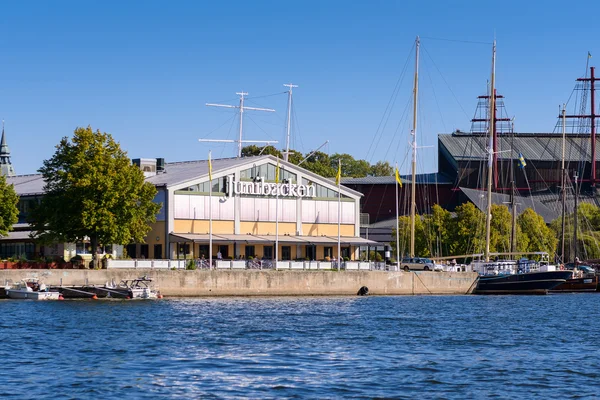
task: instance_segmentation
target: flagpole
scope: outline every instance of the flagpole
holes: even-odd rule
[[[275,250],[275,269],[277,268],[278,256],[278,237],[279,233],[278,214],[279,193],[280,189],[279,184],[279,159],[277,156],[276,185],[276,222],[276,229]]]
[[[209,260],[208,258],[209,266],[209,270],[212,266],[212,246],[213,242],[212,227],[212,170],[211,151],[209,151],[209,163],[208,161],[209,167]]]
[[[396,189],[396,193],[395,191],[396,197],[396,235],[397,259],[396,257],[397,265],[397,269],[400,270],[400,261],[399,238],[399,234],[400,236],[399,227],[399,183],[397,182],[395,183]],[[398,167],[396,162],[396,171],[395,169],[396,178],[397,180],[398,174]]]
[[[341,168],[341,158],[338,161],[338,188],[338,245],[338,270],[341,270],[341,262],[342,264],[341,255],[341,172],[340,174]]]

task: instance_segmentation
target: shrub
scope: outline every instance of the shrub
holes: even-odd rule
[[[83,257],[80,255],[76,255],[70,259],[70,262],[74,264],[78,264],[82,262],[83,262]]]
[[[196,270],[196,264],[194,260],[191,259],[187,261],[186,266],[186,270]]]
[[[343,257],[343,261],[345,262],[350,261],[349,257]]]

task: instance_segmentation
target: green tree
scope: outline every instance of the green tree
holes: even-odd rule
[[[7,236],[9,231],[11,231],[13,224],[17,223],[18,219],[18,214],[19,212],[17,206],[19,198],[14,189],[13,185],[8,185],[6,181],[6,177],[0,174],[0,236]]]
[[[460,255],[476,253],[482,253],[485,249],[485,216],[483,212],[478,209],[473,203],[467,202],[457,207],[455,211],[456,227],[454,238],[455,242],[454,247],[455,253]]]
[[[261,147],[254,145],[250,145],[242,148],[242,155],[243,157],[263,155],[271,155],[276,156],[280,158],[283,158],[281,151],[277,150],[274,146],[270,145]]]
[[[338,168],[338,162],[341,161],[342,177],[364,177],[368,175],[371,167],[369,163],[365,160],[356,160],[349,154],[337,154],[332,155],[330,159],[330,164],[333,169],[337,172]]]
[[[312,172],[324,177],[334,177],[337,172],[337,165],[335,169],[331,165],[331,161],[329,155],[325,153],[317,151],[308,158],[302,165],[302,167]]]
[[[555,254],[556,246],[558,241],[553,230],[547,226],[542,217],[530,208],[527,208],[517,219],[517,223],[528,241],[527,248],[523,250],[531,252],[546,252],[551,255]]]
[[[393,167],[391,165],[388,161],[379,161],[375,164],[370,166],[370,172],[369,170],[370,175],[375,176],[389,176],[393,175],[394,171]]]
[[[54,241],[77,242],[89,238],[91,244],[93,257],[97,266],[96,253],[98,244],[124,244],[143,241],[161,206],[153,202],[156,191],[154,185],[145,182],[143,172],[133,164],[110,134],[93,131],[89,126],[85,128],[76,128],[72,140],[65,136],[56,147],[56,152],[49,160],[45,160],[39,171],[45,179],[44,195],[39,206],[33,209],[30,218],[34,231],[34,236],[44,242]]]
[[[432,213],[423,217],[423,223],[426,234],[426,238],[431,254],[438,256],[445,256],[453,254],[455,245],[452,239],[455,233],[456,227],[455,228],[456,223],[451,213],[437,204],[432,207]]]
[[[419,215],[415,215],[415,256],[422,257],[427,257],[431,255],[427,240],[426,232],[423,220]],[[410,216],[400,216],[398,226],[400,234],[399,240],[400,250],[400,257],[408,256],[410,251],[410,231],[411,227],[410,222]],[[392,240],[391,244],[392,252],[392,258],[397,258],[396,245],[396,238],[397,232],[395,228],[392,231]]]

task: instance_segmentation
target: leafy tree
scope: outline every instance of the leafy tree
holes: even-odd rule
[[[325,153],[317,151],[308,158],[302,165],[302,167],[312,172],[325,177],[334,177],[337,173],[337,165],[335,169],[331,165],[331,161],[329,155]]]
[[[431,255],[426,236],[426,232],[423,220],[420,216],[416,215],[415,218],[415,256],[420,257],[427,257]],[[410,251],[410,231],[411,227],[410,222],[410,216],[401,216],[399,219],[399,226],[398,224],[400,235],[399,241],[400,249],[400,257],[408,256]],[[396,249],[396,237],[397,233],[396,229],[393,229],[392,234],[392,240],[391,244],[392,250],[392,257],[396,258],[397,254]]]
[[[370,166],[370,172],[369,170],[370,175],[375,176],[389,176],[393,175],[394,171],[393,167],[391,165],[388,161],[379,161],[375,164]]]
[[[337,153],[331,156],[331,166],[337,173],[338,167],[338,162],[341,161],[342,176],[347,177],[363,177],[367,176],[370,171],[370,165],[368,161],[364,160],[356,160],[349,154],[339,154]]]
[[[555,253],[558,240],[555,235],[554,231],[547,226],[542,217],[530,208],[528,208],[517,218],[517,222],[523,233],[528,238],[528,243],[526,251],[535,252],[543,251],[551,255]]]
[[[14,189],[13,185],[7,185],[6,177],[0,174],[0,236],[7,236],[9,231],[11,231],[13,224],[18,223],[18,214],[19,212],[17,206],[19,198]]]
[[[432,213],[423,217],[423,222],[426,233],[426,239],[432,255],[440,256],[444,256],[453,254],[454,248],[452,239],[456,229],[456,222],[453,218],[451,213],[437,204],[432,207]]]
[[[30,218],[34,231],[34,236],[44,242],[54,241],[77,242],[89,238],[91,244],[93,257],[97,264],[96,253],[99,244],[124,244],[143,241],[161,206],[152,201],[156,193],[156,188],[151,184],[145,182],[143,172],[133,164],[110,134],[94,131],[89,126],[85,128],[76,128],[72,139],[64,137],[56,147],[56,152],[49,160],[45,160],[39,171],[45,179],[44,195],[39,206],[33,209]]]
[[[455,243],[454,246],[455,253],[461,255],[475,253],[482,253],[485,249],[485,214],[481,211],[472,203],[466,202],[456,208],[456,228],[454,236]]]
[[[242,155],[243,157],[263,155],[273,155],[283,159],[283,154],[273,146],[269,145],[264,147],[259,147],[255,145],[250,145],[242,148]]]

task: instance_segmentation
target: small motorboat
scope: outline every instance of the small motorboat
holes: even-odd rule
[[[163,298],[159,291],[152,286],[152,279],[146,276],[144,276],[139,278],[130,280],[122,280],[117,286],[107,285],[106,288],[108,293],[108,297],[115,298],[144,299],[154,299]]]
[[[50,291],[46,285],[35,280],[24,280],[8,286],[5,289],[7,296],[12,299],[50,300],[60,300],[62,297],[58,291]]]

